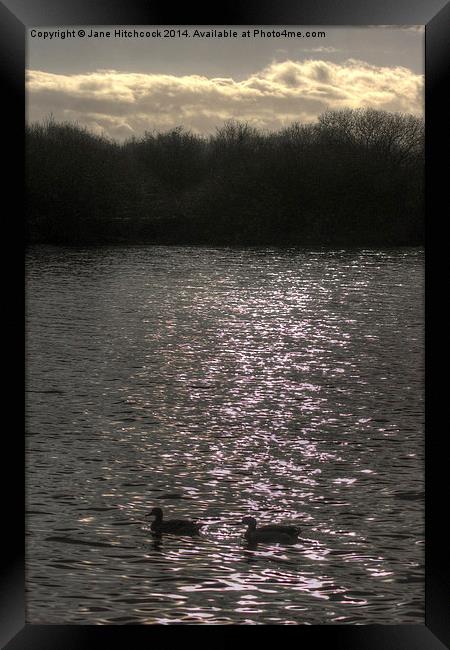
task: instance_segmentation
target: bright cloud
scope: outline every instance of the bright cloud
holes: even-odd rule
[[[378,67],[362,61],[351,59],[340,64],[319,60],[291,61],[275,62],[245,79],[237,81],[231,78],[210,78],[199,75],[178,76],[154,74],[126,73],[109,70],[99,70],[93,73],[67,75],[31,70],[27,74],[28,110],[29,120],[39,120],[52,113],[57,120],[71,120],[114,138],[121,139],[140,135],[146,130],[162,130],[180,125],[200,133],[209,133],[227,119],[245,120],[260,128],[274,130],[295,121],[306,122],[313,121],[321,112],[331,109],[368,107],[419,114],[423,111],[423,77],[404,67]]]

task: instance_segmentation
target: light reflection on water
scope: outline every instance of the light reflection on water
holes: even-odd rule
[[[33,248],[29,251],[27,267],[27,621],[34,623],[424,623],[423,421],[423,252],[417,249],[333,251],[259,250],[151,247],[116,247],[96,249]],[[252,513],[260,523],[293,521],[303,528],[297,545],[245,548],[241,518]],[[199,518],[205,525],[200,538],[151,537],[145,515],[156,504],[169,516]]]

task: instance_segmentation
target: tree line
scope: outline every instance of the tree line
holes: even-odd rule
[[[422,245],[424,236],[424,124],[420,117],[371,109],[326,111],[312,124],[294,123],[276,132],[263,132],[244,122],[227,121],[210,136],[199,136],[179,127],[163,132],[150,132],[121,144],[90,132],[73,123],[58,123],[52,119],[26,126],[27,241],[71,245],[113,242],[138,242],[168,244],[251,245],[393,245]]]

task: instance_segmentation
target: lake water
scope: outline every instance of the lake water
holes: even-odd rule
[[[31,623],[128,623],[313,624],[424,623],[424,258],[422,249],[329,251],[325,250],[226,249],[192,247],[118,246],[93,249],[30,247],[26,267],[27,307],[26,455],[27,534],[27,621]],[[245,547],[241,518],[253,514],[260,523],[295,522],[302,526],[298,544]],[[166,517],[198,517],[205,525],[199,538],[164,536],[161,541],[152,539],[146,515],[154,505],[162,507]]]

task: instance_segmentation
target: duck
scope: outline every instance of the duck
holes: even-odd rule
[[[242,523],[248,526],[244,536],[248,542],[254,544],[260,542],[269,542],[291,544],[297,541],[300,530],[298,527],[289,525],[271,524],[262,526],[257,529],[257,523],[254,517],[247,516],[242,519]]]
[[[153,534],[160,535],[163,533],[186,536],[190,536],[199,535],[202,525],[194,521],[186,519],[175,519],[163,520],[163,510],[159,507],[154,507],[147,516],[154,516],[155,518],[150,527]]]

